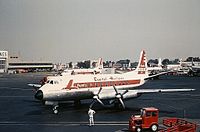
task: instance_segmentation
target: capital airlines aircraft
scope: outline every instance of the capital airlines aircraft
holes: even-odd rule
[[[53,111],[55,114],[58,113],[58,104],[65,101],[78,101],[86,99],[94,99],[89,107],[92,107],[96,101],[105,107],[104,100],[108,100],[110,105],[116,102],[123,108],[125,108],[124,100],[138,97],[142,94],[148,93],[167,92],[193,91],[195,89],[134,89],[134,88],[142,85],[149,79],[153,77],[148,75],[147,68],[147,61],[145,51],[141,51],[139,62],[137,68],[133,71],[121,74],[84,74],[86,75],[81,74],[64,76],[56,76],[50,80],[39,89],[37,91],[35,95],[36,99],[44,101],[46,105],[53,105]]]

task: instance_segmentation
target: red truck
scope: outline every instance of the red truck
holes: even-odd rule
[[[145,108],[141,109],[141,113],[142,114],[138,115],[133,116],[133,114],[129,120],[129,130],[135,132],[133,131],[140,132],[144,129],[151,129],[151,131],[156,132],[158,129],[158,120],[159,110],[153,107],[148,107],[150,108]]]
[[[183,119],[173,118],[167,118],[163,120],[163,126],[167,127],[162,129],[161,129],[158,131],[158,119],[159,111],[157,108],[151,107],[149,108],[145,108],[141,109],[141,113],[142,114],[138,115],[133,116],[133,114],[129,120],[129,131],[136,132],[140,132],[144,130],[145,129],[149,129],[154,132],[157,132],[155,131],[162,132],[196,132],[197,126],[195,123],[189,122]]]

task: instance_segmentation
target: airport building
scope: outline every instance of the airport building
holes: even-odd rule
[[[0,73],[2,73],[7,72],[8,66],[8,51],[0,51]]]
[[[25,72],[42,71],[51,71],[53,68],[53,64],[52,62],[42,61],[28,61],[20,60],[22,59],[18,56],[12,56],[8,55],[8,51],[0,51],[0,73],[7,73],[5,72],[12,73],[18,73]]]
[[[8,72],[11,73],[19,73],[26,72],[41,71],[48,71],[52,70],[53,66],[53,63],[45,61],[25,61],[20,59],[20,57],[16,56],[9,56],[8,63]]]
[[[14,72],[18,72],[17,73],[23,72],[27,72],[40,71],[51,71],[53,67],[53,63],[49,62],[38,62],[34,61],[32,62],[25,61],[21,62],[9,62],[8,69],[8,71],[16,73]]]

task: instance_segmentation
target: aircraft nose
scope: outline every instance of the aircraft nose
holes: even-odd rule
[[[35,98],[39,100],[42,100],[43,98],[43,92],[40,90],[38,90],[35,95]]]

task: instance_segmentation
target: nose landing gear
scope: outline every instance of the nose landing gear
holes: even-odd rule
[[[60,106],[56,105],[53,107],[53,112],[54,114],[58,114],[58,107]]]

